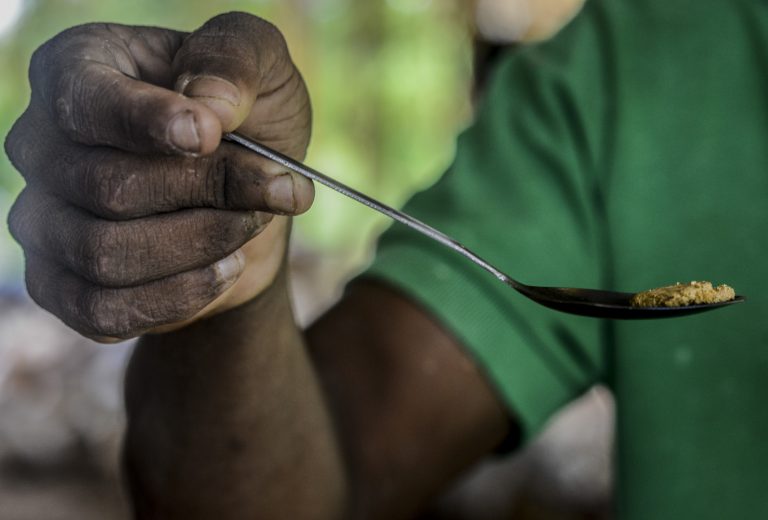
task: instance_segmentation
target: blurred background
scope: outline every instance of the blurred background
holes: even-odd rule
[[[164,26],[191,31],[215,14],[238,9],[265,17],[282,29],[313,98],[315,122],[307,163],[392,205],[401,205],[409,194],[432,183],[451,161],[456,134],[471,121],[473,103],[482,95],[483,80],[498,53],[551,35],[577,12],[583,0],[252,0],[133,0],[1,0],[0,13],[0,135],[4,137],[29,100],[26,71],[31,53],[43,42],[69,26],[95,21]],[[29,301],[23,286],[23,259],[5,224],[8,210],[24,182],[0,153],[0,446],[0,520],[120,519],[129,517],[119,482],[118,458],[122,426],[121,379],[132,343],[104,347],[82,339]],[[613,403],[607,391],[598,387],[556,417],[546,432],[519,455],[481,464],[441,499],[430,516],[436,518],[609,518]],[[311,212],[296,220],[291,257],[298,318],[306,324],[339,296],[343,282],[367,263],[375,237],[387,223],[375,213],[320,187]],[[483,512],[468,513],[463,506],[467,498],[484,504]]]

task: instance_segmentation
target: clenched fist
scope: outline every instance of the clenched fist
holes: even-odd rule
[[[310,206],[314,193],[311,182],[220,138],[223,132],[235,130],[297,159],[303,159],[309,139],[312,113],[306,88],[277,29],[261,19],[241,13],[219,15],[191,34],[158,28],[97,24],[75,27],[60,34],[35,51],[30,68],[31,102],[6,139],[6,152],[27,183],[11,211],[8,225],[25,252],[27,289],[34,300],[82,334],[107,341],[175,328],[195,319],[236,306],[256,296],[273,282],[284,260],[290,215],[301,213]]]

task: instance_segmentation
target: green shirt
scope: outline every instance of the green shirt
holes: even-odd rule
[[[504,271],[526,283],[635,291],[694,279],[728,283],[749,299],[745,304],[694,317],[647,322],[605,321],[565,315],[537,306],[453,252],[396,224],[383,236],[376,259],[368,274],[395,284],[432,313],[461,340],[531,437],[557,409],[598,381],[609,384],[617,397],[618,508],[621,518],[649,520],[768,518],[768,253],[768,2],[755,0],[592,0],[581,14],[552,41],[512,52],[499,65],[475,124],[460,137],[454,165],[436,185],[411,199],[406,210],[456,238]]]

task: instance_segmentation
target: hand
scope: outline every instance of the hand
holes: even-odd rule
[[[299,160],[304,157],[310,136],[311,112],[307,91],[277,28],[249,14],[228,13],[214,18],[192,34],[157,28],[99,24],[79,25],[60,34],[36,50],[30,65],[31,102],[6,139],[6,152],[27,183],[8,216],[11,232],[25,250],[27,288],[33,300],[82,334],[104,341],[169,330],[251,300],[273,282],[284,260],[290,216],[308,209],[314,196],[311,182],[228,142],[220,142],[222,132],[236,130]]]

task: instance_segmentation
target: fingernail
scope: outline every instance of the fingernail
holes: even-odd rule
[[[182,94],[205,104],[217,114],[225,131],[232,130],[235,125],[240,124],[236,117],[237,111],[241,100],[240,91],[234,84],[227,80],[212,76],[200,76],[190,79],[182,88]]]
[[[225,79],[213,76],[197,76],[189,80],[183,87],[182,94],[189,97],[210,98],[228,103],[234,107],[240,106],[240,92],[236,85]]]
[[[239,277],[243,270],[245,265],[245,260],[244,255],[241,250],[237,250],[236,252],[216,263],[215,268],[217,274],[217,278],[225,285],[230,285]]]
[[[292,176],[288,173],[283,173],[272,179],[266,186],[265,201],[268,207],[278,213],[294,213],[296,209],[296,204],[294,190],[294,184]]]
[[[168,126],[168,141],[176,148],[181,151],[194,154],[200,152],[200,141],[198,133],[194,114],[190,111],[184,111],[174,117]]]

